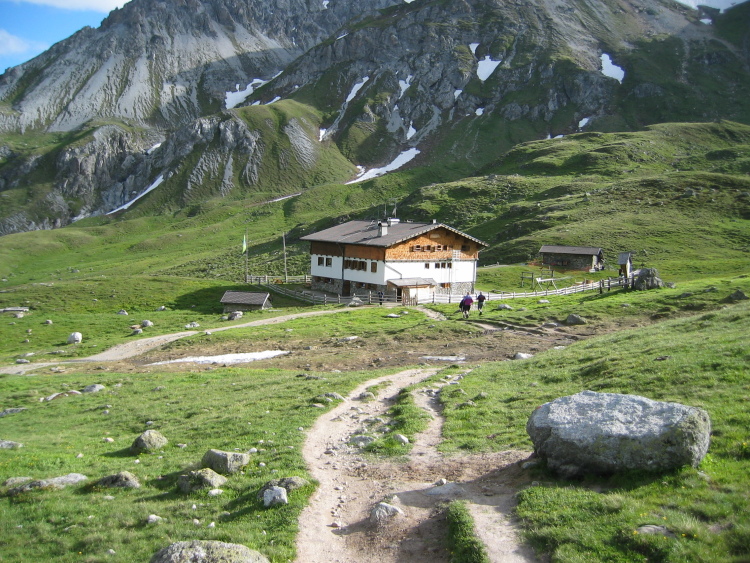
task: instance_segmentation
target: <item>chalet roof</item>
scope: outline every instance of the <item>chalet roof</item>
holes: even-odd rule
[[[220,302],[222,304],[230,304],[234,305],[238,304],[249,305],[258,305],[262,306],[269,298],[270,294],[266,292],[250,292],[226,291]]]
[[[432,287],[437,286],[437,282],[431,278],[427,278],[415,277],[417,278],[412,278],[394,279],[388,280],[388,283],[396,287],[423,287],[428,286]]]
[[[387,234],[379,237],[379,227],[377,221],[368,221],[354,220],[302,237],[301,240],[381,247],[387,248],[422,235],[436,229],[443,228],[458,234],[463,237],[485,247],[489,245],[480,240],[447,225],[440,223],[394,222],[387,226]]]
[[[633,252],[620,252],[618,256],[618,264],[625,264],[631,259]]]
[[[598,255],[602,253],[602,249],[597,247],[588,247],[566,246],[543,245],[538,253],[542,254],[546,253],[557,254],[586,255]]]

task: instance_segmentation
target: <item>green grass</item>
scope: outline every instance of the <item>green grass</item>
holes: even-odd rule
[[[147,561],[159,548],[180,540],[207,539],[246,544],[262,552],[274,562],[293,559],[297,518],[315,485],[290,493],[290,505],[265,510],[254,494],[271,478],[295,475],[308,477],[300,451],[304,434],[298,427],[309,428],[322,411],[309,405],[308,398],[329,391],[346,395],[357,383],[374,376],[373,371],[327,374],[325,381],[305,381],[295,377],[296,372],[240,368],[218,369],[211,367],[176,373],[149,373],[127,374],[83,371],[77,374],[36,377],[2,377],[3,405],[24,406],[29,410],[3,418],[3,437],[25,444],[19,450],[0,450],[0,479],[23,476],[44,478],[76,472],[89,476],[89,483],[59,491],[35,491],[3,500],[1,557],[10,561],[102,561]],[[211,448],[246,451],[253,447],[259,448],[245,472],[231,477],[222,496],[211,498],[204,491],[186,495],[177,491],[177,476],[198,466],[204,452]],[[170,442],[159,452],[134,456],[127,451],[134,439],[147,428],[159,430]],[[124,470],[132,471],[143,484],[138,490],[101,489],[93,484],[100,478]],[[79,389],[94,382],[108,387],[100,394],[75,396],[39,403],[39,398],[68,389]],[[150,513],[165,519],[152,527],[145,522]],[[107,549],[114,549],[116,556],[107,556]],[[103,442],[104,437],[114,438],[114,443]],[[106,404],[111,414],[102,414]]]
[[[451,563],[490,563],[486,548],[476,536],[473,519],[464,501],[453,501],[448,504],[446,511],[449,532],[448,541],[448,548],[451,555],[450,559]]]
[[[603,392],[638,394],[657,400],[673,401],[703,408],[711,415],[713,432],[709,454],[698,469],[687,468],[664,475],[635,473],[576,481],[561,480],[539,468],[535,477],[541,484],[524,490],[519,496],[518,515],[522,518],[526,536],[535,547],[559,561],[699,561],[739,561],[747,554],[750,520],[745,508],[750,490],[747,469],[750,416],[744,406],[750,388],[749,357],[744,342],[750,332],[750,306],[745,302],[728,305],[717,299],[703,313],[661,322],[651,327],[620,331],[574,344],[563,350],[550,350],[530,360],[481,365],[460,383],[468,397],[484,392],[487,396],[472,409],[458,408],[464,394],[443,394],[446,419],[444,451],[491,451],[532,447],[524,428],[531,411],[542,403],[587,389]],[[647,536],[636,532],[638,527],[647,524],[665,525],[676,537]]]

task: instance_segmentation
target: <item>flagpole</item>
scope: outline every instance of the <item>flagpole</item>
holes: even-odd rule
[[[244,243],[245,249],[244,247],[245,263],[245,283],[248,283],[248,254],[249,254],[247,246],[247,227],[244,240],[245,244]]]

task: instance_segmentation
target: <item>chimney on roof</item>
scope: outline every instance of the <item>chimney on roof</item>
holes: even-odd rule
[[[382,222],[382,221],[378,223],[378,237],[382,237],[388,234],[388,226],[389,226],[387,222]]]
[[[432,219],[432,224],[437,224],[437,220],[436,219]]]

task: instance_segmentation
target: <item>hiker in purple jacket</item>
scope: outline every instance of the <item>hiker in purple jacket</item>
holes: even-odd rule
[[[471,307],[473,303],[473,299],[470,294],[467,293],[464,297],[460,303],[460,308],[464,319],[468,318]]]

